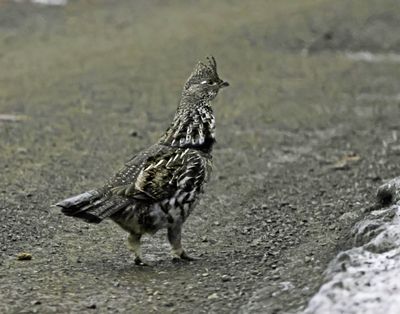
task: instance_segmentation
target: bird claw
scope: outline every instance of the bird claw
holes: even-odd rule
[[[198,258],[195,258],[188,255],[187,254],[184,250],[180,255],[174,254],[174,258],[173,256],[172,261],[174,263],[181,263],[185,262],[194,261],[198,260]]]
[[[180,259],[182,260],[191,261],[195,261],[199,259],[188,255],[187,254],[185,251],[183,251],[180,256]]]
[[[135,263],[135,265],[140,266],[151,266],[149,263],[143,262],[141,258],[136,257],[134,261]]]

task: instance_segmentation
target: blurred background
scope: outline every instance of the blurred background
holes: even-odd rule
[[[325,265],[336,252],[347,229],[336,224],[338,217],[351,209],[346,204],[363,204],[374,186],[397,170],[400,147],[397,141],[400,73],[400,7],[397,0],[212,1],[44,0],[2,1],[0,5],[0,194],[2,253],[7,271],[3,271],[0,297],[7,299],[3,311],[19,311],[18,298],[9,288],[18,285],[18,292],[43,311],[101,308],[147,311],[188,311],[192,306],[220,312],[235,310],[284,312],[301,308],[318,288]],[[123,244],[123,234],[110,224],[97,228],[66,219],[48,207],[56,201],[100,184],[134,153],[155,142],[172,120],[184,82],[197,62],[212,54],[217,60],[220,77],[232,84],[218,96],[214,105],[217,123],[214,179],[184,238],[206,261],[178,270],[170,265],[161,238],[147,244],[155,259],[165,259],[158,267],[162,274],[146,271],[130,274],[130,257]],[[13,256],[22,250],[37,254],[29,267],[16,263]],[[152,292],[134,288],[136,297],[124,293],[133,280]],[[50,288],[45,292],[35,283],[39,277]],[[28,271],[23,289],[20,275]],[[168,285],[180,287],[174,296]],[[81,279],[89,267],[92,277]],[[285,290],[280,282],[294,283]],[[197,294],[193,294],[187,285],[194,285]],[[83,279],[90,288],[79,286]],[[227,261],[239,261],[226,268]],[[122,301],[107,299],[111,294]],[[159,290],[162,296],[149,297]],[[47,274],[38,275],[44,266]],[[303,273],[313,273],[305,279]]]

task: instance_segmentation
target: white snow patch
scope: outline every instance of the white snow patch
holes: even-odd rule
[[[62,6],[67,4],[68,0],[31,0],[29,1],[36,4],[47,5],[58,6]],[[27,1],[21,0],[15,0],[15,2],[19,2],[20,3],[25,2]]]
[[[353,236],[355,247],[349,250],[339,253],[336,258],[332,261],[325,272],[326,282],[311,299],[303,314],[313,314],[324,313],[337,314],[341,313],[352,314],[374,314],[378,313],[393,314],[400,314],[400,185],[400,177],[390,181],[379,188],[377,196],[382,209],[373,211],[363,220],[356,224],[353,230]]]
[[[400,63],[400,54],[394,53],[374,53],[366,51],[363,51],[359,52],[346,52],[345,55],[347,58],[356,61],[361,61],[373,63],[387,62],[396,63]]]

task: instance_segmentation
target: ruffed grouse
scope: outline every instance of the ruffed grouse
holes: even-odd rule
[[[215,140],[215,121],[210,101],[214,99],[222,87],[229,86],[228,82],[221,80],[218,75],[215,59],[210,57],[207,64],[199,62],[185,84],[182,93],[181,100],[172,123],[158,142],[134,156],[102,187],[65,199],[55,205],[60,207],[65,215],[79,218],[90,223],[99,223],[106,218],[110,218],[130,234],[128,238],[129,247],[135,254],[135,264],[144,265],[141,254],[140,243],[141,236],[146,233],[153,234],[163,228],[168,228],[168,239],[172,247],[173,254],[182,259],[193,259],[186,254],[181,245],[181,235],[182,225],[194,208],[205,183],[209,177],[212,165],[211,151]]]

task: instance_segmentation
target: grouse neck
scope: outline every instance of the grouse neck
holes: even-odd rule
[[[201,103],[201,102],[195,105],[186,106],[181,103],[177,110],[173,121],[170,126],[160,140],[160,144],[175,147],[197,149],[207,153],[210,153],[215,142],[215,120],[212,108],[208,102]]]

